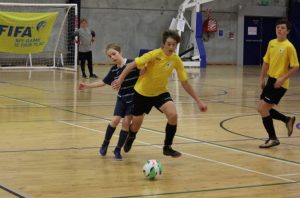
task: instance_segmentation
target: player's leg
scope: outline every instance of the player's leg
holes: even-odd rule
[[[295,116],[289,117],[290,116],[286,116],[273,108],[270,110],[270,114],[273,119],[279,120],[285,123],[286,125],[287,130],[288,132],[288,136],[292,136],[290,135],[292,134],[295,121]]]
[[[111,124],[108,124],[105,135],[103,142],[100,148],[99,153],[103,156],[105,156],[107,152],[108,147],[113,134],[114,133],[117,126],[122,118],[121,116],[116,115],[114,116],[113,117],[110,123]]]
[[[274,127],[273,120],[270,114],[270,110],[273,108],[274,104],[270,104],[263,100],[262,99],[259,103],[258,107],[258,111],[260,114],[261,115],[263,124],[269,136],[269,139],[263,144],[258,147],[263,148],[267,148],[279,145],[280,143],[276,135]]]
[[[117,126],[122,118],[125,114],[125,109],[122,101],[118,98],[117,98],[113,115],[114,115],[110,123],[107,127],[106,134],[105,132],[105,137],[102,145],[99,151],[102,156],[104,156],[106,155],[108,146],[110,142],[112,136]]]
[[[87,56],[88,68],[90,76],[90,78],[98,78],[98,76],[93,73],[93,66],[92,55],[92,51],[88,51],[90,52],[87,52]]]
[[[151,97],[146,97],[136,92],[134,95],[133,102],[134,106],[133,104],[132,116],[133,115],[130,127],[129,126],[129,131],[128,136],[125,142],[124,146],[124,150],[125,152],[129,152],[136,137],[136,135],[140,128],[142,124],[144,117],[145,113],[148,114],[151,110],[153,103],[152,104],[153,98]]]
[[[165,102],[159,109],[161,111],[165,114],[168,121],[166,125],[165,132],[166,132],[165,137],[163,150],[163,154],[169,156],[176,157],[180,157],[181,155],[181,153],[177,151],[172,149],[171,145],[173,144],[173,140],[175,136],[177,128],[177,111],[174,102],[170,100],[170,101]]]
[[[118,160],[122,160],[121,149],[123,146],[127,138],[129,129],[129,126],[132,119],[132,115],[126,115],[123,119],[122,123],[122,127],[120,132],[118,142],[114,150],[115,159]]]
[[[273,106],[278,104],[285,93],[286,89],[282,87],[278,88],[275,88],[274,85],[277,80],[277,79],[269,77],[265,87],[262,92],[260,99],[261,99],[259,103],[258,110],[262,118],[263,123],[265,128],[269,135],[269,139],[265,142],[265,144],[258,146],[261,148],[267,148],[279,145],[280,143],[276,135],[273,122],[273,117],[274,119],[278,118],[283,119],[281,114],[280,116],[277,111],[271,110]]]
[[[131,126],[130,124],[128,136],[125,143],[124,147],[124,151],[127,152],[129,152],[131,149],[133,143],[136,137],[136,135],[140,128],[144,119],[144,113],[143,115],[133,116],[132,119]]]
[[[83,78],[87,78],[85,71],[85,59],[86,61],[85,57],[85,53],[83,52],[79,52],[78,54],[81,68],[82,76]]]

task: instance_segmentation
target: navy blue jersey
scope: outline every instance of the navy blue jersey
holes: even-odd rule
[[[127,103],[131,103],[133,99],[134,91],[134,86],[139,76],[139,70],[136,68],[134,68],[126,77],[123,82],[120,88],[118,93],[118,97],[122,100]],[[103,80],[104,83],[108,85],[111,85],[112,82],[117,79],[122,72],[126,66],[125,64],[122,68],[121,66],[121,68],[116,65],[113,65],[110,70]],[[133,61],[131,60],[127,60],[126,63],[127,64]]]

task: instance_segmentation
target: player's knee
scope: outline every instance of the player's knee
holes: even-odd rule
[[[136,132],[139,130],[143,121],[143,119],[141,118],[139,119],[133,119],[132,122],[130,126],[130,130]]]
[[[124,121],[123,119],[122,126],[122,130],[129,131],[129,129],[130,123],[128,121]]]
[[[258,111],[262,117],[268,116],[269,114],[269,109],[263,106],[260,106],[258,109]]]
[[[120,118],[114,117],[111,121],[111,125],[112,127],[116,127],[119,123],[120,122]]]
[[[258,113],[260,113],[261,115],[262,110],[261,106],[258,106],[257,109]]]
[[[141,125],[130,125],[130,130],[134,132],[140,131],[139,130]]]
[[[177,122],[177,120],[178,116],[176,112],[174,112],[167,115],[167,116],[169,123],[171,123],[176,124]]]

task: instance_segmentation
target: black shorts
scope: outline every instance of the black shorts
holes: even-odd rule
[[[277,104],[279,103],[281,99],[284,95],[287,90],[288,89],[286,89],[282,87],[278,88],[274,88],[274,85],[277,79],[275,78],[269,77],[266,84],[265,88],[264,88],[260,97],[260,99],[265,101],[266,103],[273,104]]]
[[[133,110],[132,114],[135,116],[139,116],[144,114],[144,113],[148,114],[151,110],[153,106],[157,108],[159,110],[160,107],[164,104],[169,101],[173,101],[169,93],[167,92],[161,94],[157,96],[151,97],[144,96],[139,94],[140,93],[135,92],[133,103],[134,103]]]
[[[118,96],[117,98],[114,111],[114,116],[119,116],[123,118],[127,115],[131,115],[132,114],[133,106],[133,102],[129,103],[127,103],[119,98]]]

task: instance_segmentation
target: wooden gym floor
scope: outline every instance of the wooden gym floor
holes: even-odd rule
[[[119,127],[112,139],[107,156],[101,158],[98,153],[99,145],[102,141],[106,127],[111,117],[115,102],[116,92],[109,87],[81,92],[76,91],[80,80],[75,73],[63,71],[12,71],[0,70],[0,197],[53,197],[57,198],[82,197],[86,198],[99,197],[248,197],[300,197],[300,131],[295,127],[292,137],[288,138],[284,123],[274,121],[281,145],[275,148],[263,150],[258,148],[266,135],[256,108],[259,95],[258,78],[260,68],[255,66],[240,68],[233,66],[208,66],[207,70],[188,69],[190,81],[210,108],[207,113],[200,113],[193,101],[183,90],[176,80],[170,80],[170,91],[177,106],[179,117],[179,122],[174,147],[184,154],[181,158],[173,159],[162,154],[162,146],[166,121],[163,115],[155,109],[147,116],[131,151],[123,155],[124,161],[114,161],[112,152],[118,137]],[[295,123],[299,123],[300,102],[300,72],[292,78],[292,86],[277,108],[284,113],[298,117]],[[147,159],[157,159],[164,165],[163,175],[155,181],[145,179],[142,172],[142,166]],[[108,66],[98,66],[95,71],[101,79],[108,70]]]

